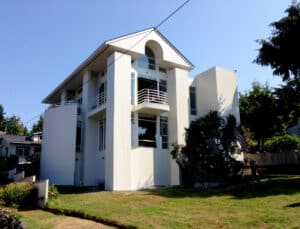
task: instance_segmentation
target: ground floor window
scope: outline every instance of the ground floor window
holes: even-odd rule
[[[154,116],[139,114],[138,121],[138,134],[139,146],[154,147],[156,147],[156,117]]]
[[[29,156],[30,151],[29,147],[19,146],[16,147],[17,155],[20,156]]]
[[[162,145],[161,145],[163,149],[168,149],[168,117],[162,116],[160,118],[160,133],[161,137]]]
[[[106,124],[105,119],[101,120],[100,119],[98,126],[98,150],[101,151],[105,150],[105,140]]]

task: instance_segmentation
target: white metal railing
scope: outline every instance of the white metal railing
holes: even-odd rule
[[[106,103],[106,93],[105,92],[98,94],[96,97],[96,107],[98,107]]]
[[[48,110],[54,108],[66,105],[78,103],[77,102],[76,100],[64,100],[62,103],[52,104],[48,107]]]
[[[138,104],[145,103],[143,102],[153,103],[164,104],[168,104],[168,95],[166,92],[157,90],[144,88],[145,89],[141,89],[143,90],[138,91]]]

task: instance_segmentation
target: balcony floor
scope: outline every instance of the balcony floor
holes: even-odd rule
[[[149,102],[144,102],[139,104],[138,104],[134,107],[134,111],[136,112],[153,115],[158,115],[165,112],[168,112],[170,109],[168,104],[153,103]]]

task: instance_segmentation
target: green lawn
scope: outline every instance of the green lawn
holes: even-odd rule
[[[87,214],[96,216],[141,228],[273,228],[300,228],[300,176],[291,176],[287,177],[277,177],[270,179],[261,180],[250,184],[204,192],[192,190],[186,190],[179,188],[164,188],[155,190],[132,192],[95,192],[76,194],[61,194],[58,199],[49,203],[49,207],[77,210],[83,211]]]

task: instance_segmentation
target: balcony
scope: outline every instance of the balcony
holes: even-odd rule
[[[64,100],[63,102],[55,104],[51,104],[47,109],[48,110],[54,109],[59,107],[75,104],[77,104],[77,113],[78,117],[80,117],[82,113],[82,109],[81,104],[78,100]]]
[[[169,111],[168,99],[168,95],[166,92],[153,89],[145,88],[139,91],[138,92],[137,104],[135,107],[135,111],[136,111],[147,114],[159,115],[160,114]]]
[[[99,114],[104,111],[106,107],[105,107],[107,96],[106,98],[106,94],[107,93],[104,92],[100,93],[96,96],[94,101],[95,101],[94,105],[92,106],[90,111],[88,115],[89,118],[91,118],[98,115]]]

